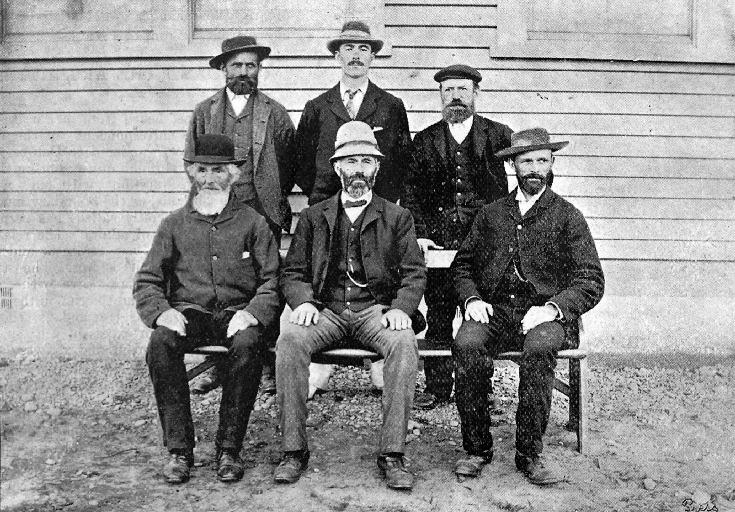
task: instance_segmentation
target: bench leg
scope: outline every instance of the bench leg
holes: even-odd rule
[[[586,408],[587,396],[587,358],[577,360],[573,359],[569,361],[569,385],[570,389],[569,400],[569,421],[568,426],[571,430],[575,430],[577,434],[577,451],[584,454],[586,447],[587,425],[587,412]]]
[[[209,369],[215,365],[218,360],[218,357],[207,357],[204,361],[197,365],[187,370],[187,380],[191,380]]]

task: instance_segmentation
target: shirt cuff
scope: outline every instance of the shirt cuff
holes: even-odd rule
[[[556,314],[555,320],[563,320],[563,314],[560,308],[556,303],[550,301],[545,303],[545,306],[550,305],[554,307],[557,311],[557,316]]]
[[[469,303],[470,302],[474,300],[483,300],[478,296],[472,296],[465,300],[464,305],[464,309],[466,310]]]

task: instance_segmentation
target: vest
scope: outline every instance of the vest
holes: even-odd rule
[[[224,109],[223,134],[229,136],[233,141],[235,148],[235,158],[246,160],[240,167],[241,175],[238,181],[233,186],[239,199],[245,202],[251,202],[255,200],[257,195],[254,183],[252,139],[253,139],[253,114],[254,94],[250,94],[245,107],[239,116],[235,116],[228,98],[226,108]]]
[[[347,308],[356,312],[376,304],[375,299],[367,286],[367,279],[363,265],[360,243],[360,235],[366,208],[353,224],[340,204],[334,232],[326,280],[324,287],[322,302],[332,311],[340,315]]]

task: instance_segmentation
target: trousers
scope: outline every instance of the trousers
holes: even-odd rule
[[[198,346],[207,345],[222,345],[229,349],[222,373],[222,395],[219,412],[219,423],[215,441],[216,450],[240,450],[258,389],[264,348],[261,326],[253,326],[238,332],[230,338],[226,338],[227,325],[235,312],[226,311],[210,314],[191,309],[183,312],[187,320],[185,337],[165,327],[157,327],[153,332],[147,349],[146,358],[163,433],[163,442],[170,452],[190,452],[195,444],[194,431],[184,357],[185,353]]]
[[[452,349],[456,367],[456,402],[460,418],[464,450],[471,455],[485,455],[492,451],[493,442],[490,430],[490,414],[488,410],[488,393],[491,383],[486,360],[501,352],[511,350],[522,351],[519,374],[519,402],[516,414],[516,450],[527,456],[539,455],[543,449],[543,436],[546,430],[550,412],[557,352],[566,345],[565,328],[560,321],[545,322],[532,329],[524,336],[520,331],[520,323],[529,307],[516,308],[511,306],[493,304],[494,312],[488,325],[474,321],[464,321],[457,334]]]
[[[308,450],[306,430],[309,365],[313,353],[351,341],[380,353],[384,358],[384,391],[382,397],[382,425],[379,444],[381,453],[404,453],[406,432],[412,406],[418,359],[418,350],[414,332],[410,329],[398,331],[387,330],[380,322],[381,315],[390,308],[377,304],[356,313],[346,308],[340,315],[324,307],[316,325],[302,326],[290,323],[282,331],[276,345],[276,372],[278,400],[281,414],[282,451]]]

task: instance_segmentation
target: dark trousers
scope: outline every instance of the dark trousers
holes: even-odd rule
[[[529,331],[525,336],[520,331],[520,323],[528,308],[527,304],[522,307],[494,305],[494,313],[488,324],[471,321],[464,321],[454,341],[453,352],[456,368],[456,401],[461,423],[464,450],[470,455],[483,455],[492,450],[493,442],[490,430],[490,413],[488,409],[488,392],[491,384],[486,359],[500,352],[514,350],[523,352],[520,362],[519,403],[516,415],[516,449],[527,456],[539,455],[543,449],[542,438],[547,427],[550,411],[557,351],[565,346],[565,330],[561,322],[546,322]]]
[[[152,333],[146,355],[146,360],[152,382],[163,433],[164,445],[172,452],[190,452],[195,445],[194,432],[184,358],[185,353],[198,346],[215,344],[229,347],[229,354],[223,367],[222,380],[222,395],[219,414],[219,425],[215,441],[216,449],[240,450],[259,385],[263,347],[261,339],[262,330],[260,326],[254,326],[238,332],[231,338],[226,338],[227,325],[235,312],[227,311],[211,314],[190,309],[183,312],[188,321],[185,337],[165,327],[157,327]]]
[[[423,344],[426,349],[447,349],[451,347],[452,341],[452,323],[455,316],[457,300],[449,269],[432,269],[428,269],[427,282],[424,298],[427,305],[427,314],[426,318],[428,327]],[[436,357],[424,359],[424,369],[426,377],[426,392],[435,395],[438,399],[447,401],[450,397],[454,383],[453,375],[454,367],[453,359]]]

